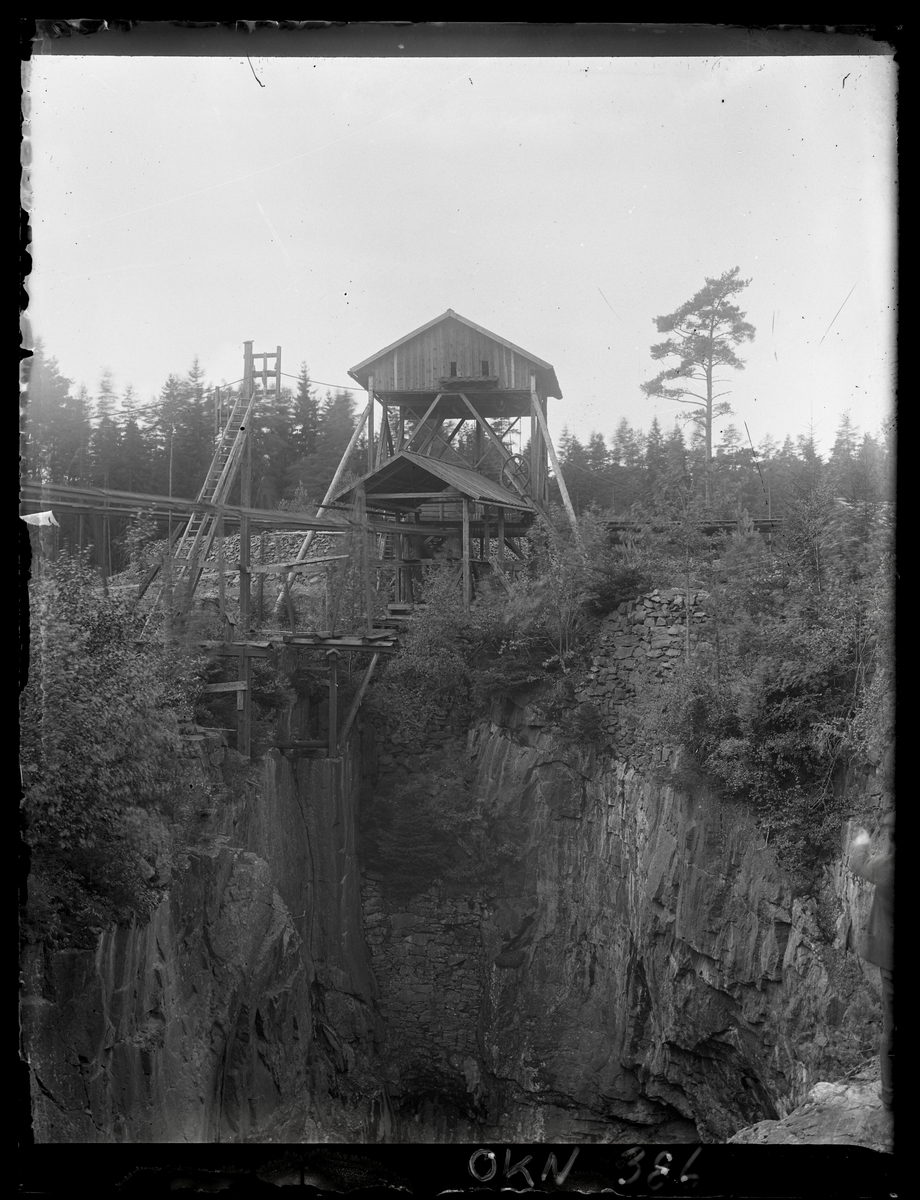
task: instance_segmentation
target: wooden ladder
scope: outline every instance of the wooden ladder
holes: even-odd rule
[[[238,473],[251,417],[258,395],[254,391],[245,404],[241,395],[237,397],[217,440],[214,454],[195,504],[220,504],[226,501]],[[179,592],[178,614],[183,615],[188,612],[203,569],[202,565],[211,550],[218,528],[218,515],[202,509],[193,513],[179,535],[170,554],[172,569],[172,584]],[[165,593],[166,587],[164,582],[147,618],[145,631]]]

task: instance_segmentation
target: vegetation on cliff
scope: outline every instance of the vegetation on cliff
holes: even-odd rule
[[[736,532],[705,538],[685,527],[662,543],[662,564],[670,558],[673,580],[683,559],[683,575],[708,591],[706,641],[678,664],[668,679],[645,689],[638,712],[640,736],[647,747],[668,745],[684,749],[668,773],[678,784],[699,777],[730,798],[752,805],[788,865],[806,869],[827,851],[850,804],[845,782],[861,767],[882,763],[892,742],[891,658],[892,612],[891,526],[886,506],[852,506],[838,500],[826,486],[805,492],[791,507],[781,531],[766,540],[742,521]]]
[[[140,643],[140,625],[128,602],[102,589],[98,574],[83,557],[61,556],[56,563],[46,563],[30,587],[31,617],[28,679],[21,696],[22,817],[31,862],[22,934],[52,944],[89,945],[106,923],[144,915],[161,895],[165,871],[191,812],[208,804],[210,785],[183,754],[180,725],[192,718],[203,675],[204,661],[189,644]]]
[[[428,579],[425,605],[372,695],[371,705],[399,717],[409,730],[424,731],[432,708],[459,707],[465,722],[503,693],[525,694],[562,741],[587,743],[600,753],[611,752],[597,710],[577,697],[599,619],[653,586],[701,589],[708,595],[702,639],[689,645],[666,679],[642,678],[634,713],[639,751],[656,760],[661,746],[678,750],[658,772],[682,788],[702,784],[752,808],[787,866],[806,875],[834,844],[842,819],[850,813],[860,771],[880,765],[883,786],[890,786],[890,749],[893,734],[892,597],[892,523],[888,504],[849,503],[836,496],[830,480],[810,478],[789,501],[783,526],[765,536],[743,512],[731,531],[707,530],[702,496],[684,495],[664,523],[660,512],[636,509],[633,529],[616,541],[604,516],[594,509],[581,516],[577,538],[559,510],[537,523],[528,541],[528,558],[508,586],[481,585],[476,602],[465,612],[458,591],[435,571]]]

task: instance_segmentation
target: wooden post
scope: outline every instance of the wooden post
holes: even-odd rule
[[[328,752],[330,758],[338,757],[337,708],[338,667],[339,651],[329,650],[326,655],[328,666],[329,708]]]
[[[386,457],[386,451],[387,445],[391,440],[391,435],[389,427],[389,412],[387,404],[382,404],[382,415],[376,455],[375,460],[375,466],[379,468]]]
[[[506,462],[512,457],[508,449],[501,441],[489,425],[475,408],[469,399],[465,394],[460,393],[460,397],[476,421],[479,432],[487,435],[500,454],[502,462]],[[525,490],[517,481],[513,474],[509,480],[520,496],[525,497]]]
[[[542,410],[536,391],[535,375],[531,373],[531,391],[532,413],[537,418],[558,482],[562,499],[573,528],[577,535],[577,520],[549,432],[545,416]],[[534,441],[532,436],[532,447]]]
[[[498,547],[498,553],[497,555],[500,568],[504,570],[504,553],[505,531],[505,514],[503,506],[498,508],[498,529],[497,533]]]
[[[403,603],[414,604],[413,566],[406,566],[404,569],[404,578]],[[415,557],[415,541],[411,538],[406,538],[403,543],[410,559]]]
[[[245,689],[237,690],[237,750],[244,757],[249,757],[251,748],[251,695],[252,661],[250,656],[244,654],[239,656],[238,679],[246,685]]]
[[[470,556],[470,501],[465,495],[462,501],[463,522],[462,545],[462,566],[463,596],[464,608],[469,609],[472,598],[472,586]]]
[[[285,574],[282,580],[283,590],[288,616],[290,623],[291,632],[295,632],[296,628],[296,615],[290,588],[290,584],[291,574]],[[276,534],[274,539],[275,543],[275,551],[279,559],[281,559],[283,552],[278,540],[278,535]],[[260,575],[260,583],[264,579],[264,575]]]
[[[315,516],[320,517],[326,512],[326,507],[334,494],[345,471],[346,465],[357,443],[369,415],[369,406],[363,413],[361,418],[353,431],[351,438],[328,488],[324,499]],[[315,530],[310,530],[306,535],[296,558],[298,562],[306,558],[315,535]]]
[[[250,518],[241,514],[240,525],[240,626],[244,637],[249,635],[251,623],[251,577],[249,572],[250,560]],[[251,508],[252,454],[252,440],[251,436],[252,414],[244,435],[242,453],[240,499],[241,509]],[[244,374],[242,392],[244,404],[248,404],[253,392],[253,365],[252,340],[244,343]]]
[[[420,433],[429,431],[425,430],[426,423],[431,417],[434,410],[442,398],[443,393],[439,392],[426,410],[423,416],[418,422],[407,440],[403,448],[407,450],[416,439]]]
[[[404,438],[404,430],[405,412],[404,408],[400,405],[398,411],[396,444],[394,453],[397,453],[402,450]]]
[[[362,574],[363,572],[366,613],[366,626],[368,634],[372,633],[373,625],[373,606],[371,576],[371,552],[369,541],[371,534],[367,518],[365,487],[363,483],[359,483],[356,490],[356,507],[361,526],[360,534],[361,542]]]
[[[264,607],[264,596],[265,574],[260,572],[258,587],[258,624],[260,628],[264,625],[265,620]],[[260,565],[264,565],[265,561],[265,549],[266,535],[264,529],[260,534]]]
[[[369,665],[366,670],[345,720],[340,734],[339,741],[344,744],[359,709],[365,693],[379,659],[380,655],[376,652],[372,657]]]
[[[395,599],[397,603],[405,603],[405,581],[402,561],[405,556],[405,540],[401,534],[397,533],[393,535],[394,547],[394,558],[396,570],[396,580]]]
[[[218,603],[222,625],[226,618],[225,560],[224,553],[224,519],[222,514],[218,517],[217,524],[218,554]]]
[[[480,558],[487,561],[490,557],[491,545],[491,540],[489,516],[489,505],[483,505],[483,533],[480,539]]]
[[[374,376],[370,375],[368,379],[367,393],[368,397],[367,442],[367,469],[369,473],[374,470]]]

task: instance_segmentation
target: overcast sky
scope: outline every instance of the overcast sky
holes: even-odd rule
[[[551,429],[611,435],[621,418],[647,430],[654,414],[669,428],[680,405],[646,401],[638,385],[660,369],[650,356],[657,316],[674,310],[713,277],[737,266],[751,283],[739,302],[758,332],[731,384],[736,426],[746,420],[754,440],[813,432],[826,451],[844,409],[862,430],[876,433],[894,403],[895,69],[890,57],[332,59],[67,57],[33,58],[28,86],[32,106],[34,270],[29,282],[31,327],[67,376],[95,391],[103,367],[146,400],[199,357],[211,383],[239,379],[245,339],[258,351],[282,346],[284,369],[294,375],[305,360],[314,379],[348,386],[347,368],[450,308],[554,364],[565,399],[549,401]]]

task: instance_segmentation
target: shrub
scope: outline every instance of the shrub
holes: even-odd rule
[[[78,914],[108,913],[113,919],[148,911],[150,898],[140,862],[146,848],[144,823],[135,819],[136,810],[169,811],[183,787],[179,721],[191,718],[201,659],[182,648],[138,644],[139,623],[126,603],[101,593],[97,576],[82,559],[61,558],[33,586],[29,678],[21,698],[23,810],[39,908],[50,895],[59,897],[63,925],[79,926]]]
[[[842,783],[854,749],[890,737],[890,710],[874,725],[867,706],[883,682],[875,684],[878,645],[884,644],[885,606],[873,590],[884,585],[855,578],[848,565],[837,573],[801,561],[814,553],[814,545],[797,532],[791,542],[772,550],[753,534],[714,542],[708,563],[694,565],[708,574],[706,648],[675,666],[669,679],[646,689],[637,706],[638,733],[646,751],[665,745],[684,748],[702,779],[726,796],[752,806],[790,867],[807,873],[835,842],[844,805]]]

